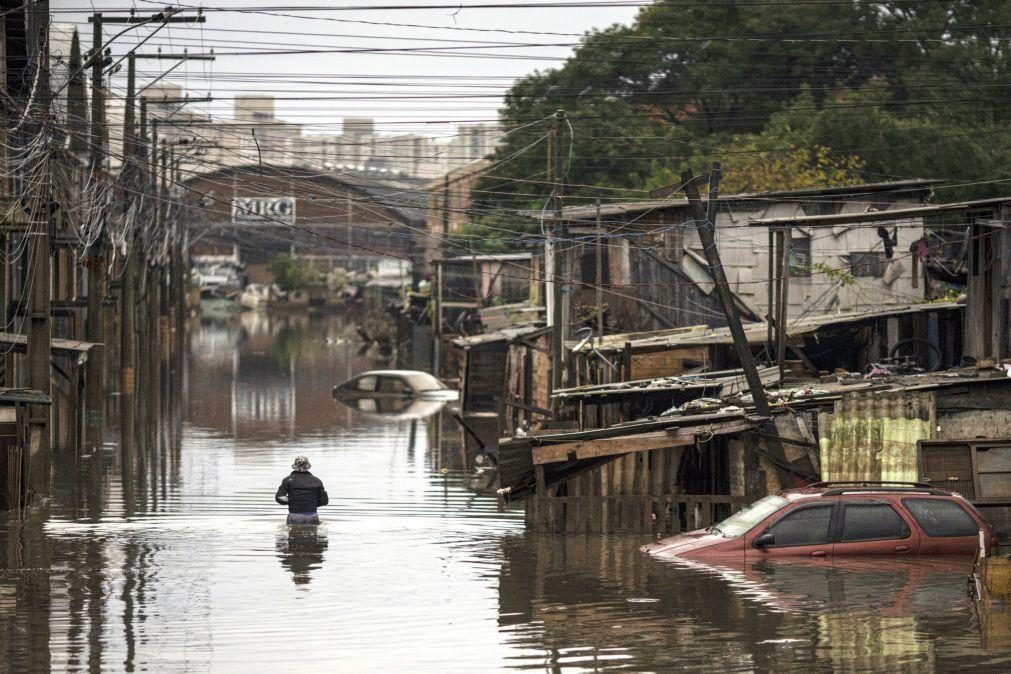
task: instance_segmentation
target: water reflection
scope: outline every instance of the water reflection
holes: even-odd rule
[[[324,524],[319,526],[294,526],[286,527],[286,531],[278,536],[276,545],[278,557],[283,568],[291,573],[295,586],[306,585],[310,582],[312,571],[320,568],[324,560],[324,553],[328,546],[328,540]]]
[[[828,560],[820,563],[780,561],[742,568],[668,563],[643,559],[635,549],[637,541],[619,537],[541,537],[528,535],[503,541],[499,623],[514,647],[530,654],[523,664],[547,669],[598,668],[633,663],[633,668],[657,671],[875,671],[933,672],[963,666],[967,659],[983,662],[1007,662],[1006,651],[993,660],[979,656],[980,637],[972,606],[965,596],[965,580],[970,564],[964,560]]]
[[[642,539],[607,536],[535,536],[523,532],[521,511],[502,512],[472,471],[454,421],[444,412],[425,419],[384,418],[337,406],[330,393],[334,383],[379,365],[358,353],[353,320],[343,317],[243,317],[191,326],[187,378],[179,384],[187,417],[180,439],[123,458],[114,440],[93,454],[54,460],[54,498],[48,509],[0,521],[0,661],[11,671],[242,671],[294,667],[308,671],[491,671],[515,668],[557,672],[620,669],[639,671],[943,671],[966,668],[1007,670],[1011,663],[998,614],[980,617],[964,595],[965,569],[925,560],[763,564],[737,568],[666,564],[638,552]],[[272,495],[295,454],[307,454],[332,497],[320,527],[287,528]],[[327,635],[293,654],[291,625]]]

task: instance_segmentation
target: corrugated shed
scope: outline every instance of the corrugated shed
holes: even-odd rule
[[[835,404],[834,414],[819,414],[819,442],[822,480],[875,480],[914,481],[918,480],[917,441],[930,438],[931,419],[935,416],[936,403],[933,394],[885,391],[847,394]]]

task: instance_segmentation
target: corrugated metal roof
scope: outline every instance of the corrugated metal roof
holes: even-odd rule
[[[833,187],[734,194],[721,196],[718,201],[726,203],[751,201],[758,202],[773,200],[787,200],[794,201],[800,198],[816,202],[818,196],[837,196],[841,195],[854,196],[877,194],[884,192],[921,191],[945,181],[929,179],[910,179],[906,180]],[[601,205],[600,210],[601,217],[639,213],[647,211],[688,208],[688,199],[659,199]],[[594,220],[597,215],[597,205],[582,205],[563,208],[563,218],[567,220]],[[554,220],[553,212],[537,211],[521,211],[522,215],[539,220]]]
[[[494,332],[458,338],[451,341],[454,345],[465,349],[480,345],[504,341],[510,342],[523,337],[529,336],[542,331],[546,331],[549,329],[539,325],[529,325],[506,328]]]
[[[51,341],[51,349],[55,352],[86,352],[97,346],[102,346],[101,344],[82,341],[53,338]],[[14,350],[20,351],[27,347],[27,336],[14,333],[0,333],[0,344],[12,346]]]
[[[808,316],[791,321],[787,331],[790,337],[800,336],[833,325],[838,325],[879,318],[936,311],[947,311],[963,309],[964,305],[952,302],[948,303],[923,303],[912,305],[902,305],[871,310],[822,315]],[[631,342],[633,348],[658,347],[668,347],[733,344],[729,328],[716,328],[714,329],[696,330],[674,335],[662,333],[656,336],[640,335],[633,339],[623,339],[619,336],[610,336],[609,340],[598,347],[599,352],[622,352],[625,341]],[[764,321],[744,324],[745,335],[750,344],[760,344],[766,342],[768,331],[767,325]]]
[[[917,441],[930,438],[930,412],[934,405],[932,395],[891,390],[875,392],[845,394],[841,400],[836,402],[834,412],[819,414],[821,478],[825,480],[851,480],[916,481],[918,477],[918,462]]]
[[[790,217],[757,219],[749,221],[748,226],[754,227],[799,226],[833,226],[864,222],[874,222],[921,217],[988,207],[1011,201],[1011,196],[970,201],[906,208],[900,208],[860,213],[847,213]]]
[[[0,388],[0,404],[8,404],[21,403],[50,405],[51,401],[50,397],[38,390],[21,388]]]
[[[533,258],[533,253],[524,253],[519,253],[483,254],[479,255],[463,255],[433,260],[431,264],[442,264],[465,263],[476,261],[483,262],[529,261]]]

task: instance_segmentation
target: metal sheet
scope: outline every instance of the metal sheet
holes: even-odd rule
[[[846,394],[836,403],[834,413],[819,415],[820,457],[823,480],[879,480],[914,481],[918,480],[917,441],[930,438],[930,415],[935,406],[934,395],[899,391],[883,391],[879,392]]]

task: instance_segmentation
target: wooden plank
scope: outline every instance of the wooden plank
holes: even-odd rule
[[[540,465],[578,459],[614,455],[618,455],[667,447],[680,442],[687,445],[688,439],[679,440],[676,435],[661,431],[638,435],[594,440],[579,441],[533,448],[533,460],[535,465]]]
[[[586,440],[536,447],[532,451],[534,465],[540,465],[568,461],[619,455],[694,444],[696,434],[707,434],[720,435],[745,431],[752,429],[754,425],[749,421],[738,420],[719,424],[688,427],[624,436]]]

